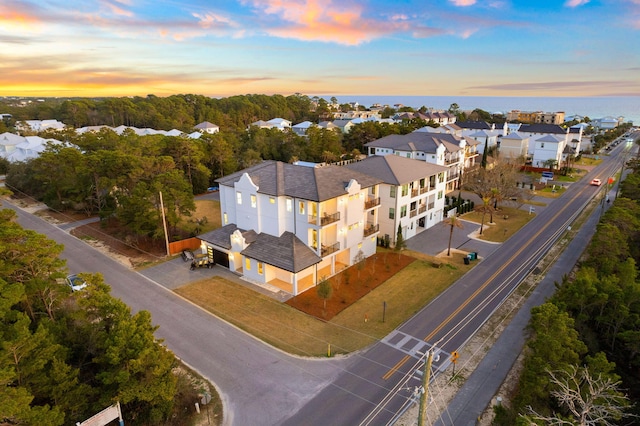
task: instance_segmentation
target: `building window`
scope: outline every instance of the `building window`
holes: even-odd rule
[[[540,146],[540,148],[544,148],[544,142],[542,142]]]
[[[409,189],[407,184],[403,184],[401,188],[401,196],[403,196],[403,197],[408,195],[408,189]]]
[[[240,205],[242,204],[242,193],[240,192],[236,192],[237,204]]]
[[[395,209],[393,208],[389,208],[389,219],[395,219]]]
[[[300,201],[299,204],[299,214],[305,214],[305,205],[304,201]]]
[[[274,197],[270,197],[269,200],[270,204],[275,204],[275,199]]]
[[[252,208],[256,208],[257,206],[257,199],[256,195],[252,194],[250,197],[251,201],[251,206]]]
[[[358,245],[358,249],[361,249],[362,247],[362,243],[359,243]]]
[[[390,192],[389,194],[390,198],[395,198],[396,196],[396,187],[394,186],[390,186]]]
[[[442,199],[443,193],[442,191],[438,191],[438,199]]]
[[[223,214],[223,221],[225,225],[228,224],[228,215],[225,211]]]
[[[258,270],[258,274],[263,275],[263,264],[262,262],[258,262],[257,265]]]
[[[251,270],[251,262],[250,258],[245,258],[245,268],[248,272],[249,271]]]
[[[292,199],[288,198],[286,200],[286,211],[288,212],[292,212]]]
[[[407,212],[407,206],[405,205],[401,207],[400,217],[402,218],[406,216]]]
[[[445,174],[443,173],[439,173],[438,176],[438,181],[439,183],[443,183],[445,179]]]

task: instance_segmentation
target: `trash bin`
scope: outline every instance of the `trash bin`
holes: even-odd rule
[[[470,264],[470,260],[468,256],[465,256],[464,259],[464,263],[465,265],[469,265]]]

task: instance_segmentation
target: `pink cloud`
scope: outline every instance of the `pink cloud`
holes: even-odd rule
[[[34,8],[28,7],[20,2],[15,2],[11,0],[7,0],[9,1],[0,3],[0,26],[15,27],[26,27],[41,23],[43,23],[39,15],[38,10],[34,10]]]
[[[476,0],[451,0],[449,1],[455,5],[455,6],[464,7],[471,6],[475,4],[476,4]]]
[[[565,6],[570,7],[576,7],[584,5],[588,3],[589,3],[590,0],[568,0],[565,2]]]
[[[283,23],[265,30],[270,34],[278,37],[317,41],[333,42],[348,45],[357,45],[387,34],[409,30],[409,24],[401,19],[379,20],[364,17],[364,6],[350,1],[316,0],[252,0],[251,4],[261,13],[278,17]]]
[[[130,2],[119,0],[101,0],[101,4],[111,11],[111,13],[120,16],[133,17],[133,12],[127,10],[122,6],[130,6],[131,4]]]

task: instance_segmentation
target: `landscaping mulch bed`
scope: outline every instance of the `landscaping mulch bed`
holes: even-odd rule
[[[417,259],[410,256],[393,252],[379,252],[365,260],[365,265],[360,270],[356,264],[328,279],[332,287],[332,293],[330,298],[326,300],[326,310],[323,306],[325,301],[319,297],[316,289],[310,289],[301,294],[290,299],[286,302],[288,305],[319,319],[329,321],[336,315],[347,308]]]

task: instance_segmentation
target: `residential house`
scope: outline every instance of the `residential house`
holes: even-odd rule
[[[379,192],[380,202],[380,213],[378,219],[380,234],[391,241],[395,242],[399,225],[404,239],[408,239],[420,232],[442,221],[445,202],[444,193],[445,192],[447,167],[395,155],[371,156],[357,162],[343,166],[377,178],[382,181]]]
[[[17,162],[24,161],[38,157],[41,152],[45,150],[47,143],[60,144],[60,140],[51,139],[47,139],[37,136],[22,136],[6,132],[1,134],[0,135],[0,158],[4,158],[10,162]]]
[[[370,142],[364,145],[369,156],[376,155],[387,155],[391,154],[423,161],[448,167],[446,179],[446,191],[449,192],[459,188],[461,176],[465,167],[465,163],[474,164],[477,157],[477,152],[475,152],[476,140],[470,146],[470,150],[467,154],[466,148],[468,145],[466,139],[445,133],[414,132],[404,135],[389,135]]]
[[[216,180],[220,188],[220,203],[223,227],[199,236],[204,252],[218,264],[228,268],[254,283],[274,286],[295,296],[314,286],[325,277],[329,277],[360,260],[375,253],[378,233],[379,179],[344,167],[334,166],[310,167],[273,161],[265,162]]]
[[[198,131],[202,133],[214,134],[219,132],[219,126],[215,124],[211,123],[207,121],[204,121],[194,126],[194,130]]]
[[[281,118],[276,118],[266,121],[260,120],[252,123],[249,127],[254,126],[267,129],[275,128],[282,131],[290,130],[292,125],[291,121]]]
[[[499,152],[500,157],[512,160],[525,159],[528,157],[529,147],[529,136],[516,132],[512,132],[507,135],[500,137]]]
[[[600,118],[592,119],[590,123],[593,127],[603,130],[608,130],[615,129],[619,124],[623,122],[623,118],[621,117],[617,119],[610,116]]]
[[[334,126],[342,131],[342,133],[348,133],[355,124],[351,120],[343,119],[337,119],[339,120],[334,120],[332,123]]]
[[[562,162],[562,157],[566,144],[566,139],[560,136],[553,134],[549,134],[536,138],[533,142],[532,165],[535,167],[547,167],[551,166],[556,167],[560,166]]]
[[[365,120],[377,120],[382,118],[379,110],[371,110],[359,111],[351,110],[353,111],[341,112],[333,112],[333,119],[342,119],[349,120],[359,118]]]
[[[559,125],[553,124],[522,124],[519,129],[519,133],[529,136],[530,139],[528,156],[534,159],[533,165],[537,167],[535,161],[550,159],[548,158],[550,154],[547,148],[541,148],[546,151],[535,156],[535,149],[541,147],[534,142],[540,138],[550,135],[556,136],[558,138],[563,139],[563,145],[557,147],[559,151],[558,158],[558,167],[560,164],[561,158],[560,158],[565,146],[569,143],[569,129],[566,129]],[[547,137],[547,142],[551,142],[550,141]]]
[[[456,116],[448,111],[430,111],[422,114],[425,121],[432,121],[439,124],[441,126],[452,124],[456,122]]]
[[[341,130],[336,125],[329,121],[323,121],[319,123],[318,122],[318,127],[325,129],[334,130],[334,129]]]
[[[16,128],[21,131],[29,131],[38,132],[48,130],[62,130],[65,128],[65,124],[57,120],[53,119],[46,120],[30,120],[20,121],[16,123]]]
[[[306,134],[309,128],[315,124],[309,121],[305,121],[303,122],[302,122],[292,126],[292,128],[293,132],[299,136],[306,136]]]

